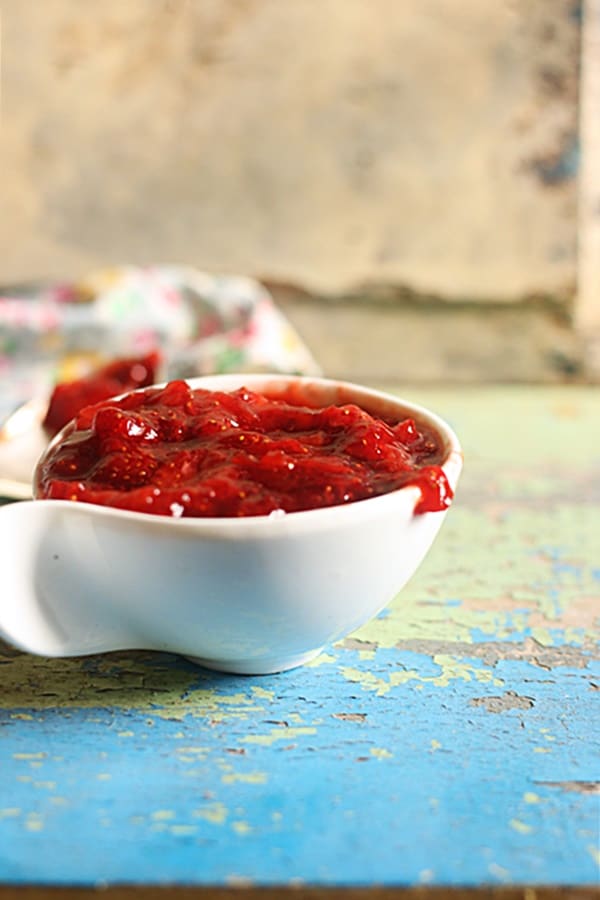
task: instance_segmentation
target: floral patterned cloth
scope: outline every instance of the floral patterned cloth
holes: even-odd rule
[[[241,277],[211,275],[188,267],[157,266],[143,269],[129,266],[95,272],[78,282],[25,287],[0,298],[0,422],[28,398],[46,395],[56,381],[77,377],[113,357],[142,354],[158,347],[166,362],[161,378],[175,378],[232,371],[263,371],[318,375],[319,369],[311,354],[274,303],[268,291],[256,281]]]

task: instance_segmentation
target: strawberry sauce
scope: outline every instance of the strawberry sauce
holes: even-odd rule
[[[108,400],[83,408],[44,460],[38,473],[38,497],[67,499],[173,517],[247,517],[343,505],[390,492],[411,484],[422,491],[415,512],[442,511],[450,505],[453,493],[440,466],[444,456],[439,437],[430,428],[410,418],[395,422],[379,420],[355,404],[335,405],[318,408],[303,405],[293,393],[274,398],[243,388],[230,392],[191,389],[185,381],[172,381],[163,388],[151,388],[131,393],[117,401]]]

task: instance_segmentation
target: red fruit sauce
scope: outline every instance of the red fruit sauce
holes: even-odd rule
[[[398,422],[382,422],[354,404],[312,408],[292,393],[272,398],[243,388],[229,393],[190,388],[184,381],[173,381],[163,388],[153,388],[84,408],[43,462],[38,473],[38,497],[75,500],[172,517],[247,517],[341,505],[394,491],[406,485],[417,485],[422,493],[415,512],[442,511],[450,505],[453,493],[440,466],[444,453],[439,439],[431,429],[408,418]]]
[[[160,361],[159,353],[153,352],[145,356],[120,359],[115,360],[88,375],[76,380],[60,383],[53,390],[43,425],[46,432],[51,435],[55,434],[78,414],[83,407],[94,404],[130,390],[151,385],[156,381],[156,371]]]

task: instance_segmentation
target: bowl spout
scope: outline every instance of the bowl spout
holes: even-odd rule
[[[90,579],[85,556],[94,540],[93,523],[86,511],[73,508],[66,516],[62,503],[29,501],[13,504],[0,508],[0,566],[3,584],[0,594],[0,637],[25,651],[44,656],[75,656],[135,646],[136,641],[122,612],[112,605],[110,589],[96,578]],[[107,571],[107,586],[111,576]]]

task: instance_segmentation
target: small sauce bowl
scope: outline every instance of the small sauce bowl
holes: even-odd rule
[[[421,489],[407,486],[389,493],[341,506],[244,518],[171,518],[70,501],[37,499],[0,508],[0,556],[4,580],[0,610],[0,636],[24,650],[44,656],[75,656],[122,649],[146,649],[179,653],[211,669],[244,674],[266,674],[293,668],[318,655],[324,646],[350,633],[385,607],[414,573],[428,551],[447,512],[414,514]],[[355,403],[375,416],[398,420],[411,416],[433,429],[443,449],[442,467],[454,491],[463,465],[458,439],[447,424],[428,410],[388,394],[344,382],[303,377],[241,374],[190,379],[190,387],[228,391],[244,386],[272,397],[291,391],[312,406]],[[59,432],[47,450],[62,440]]]

